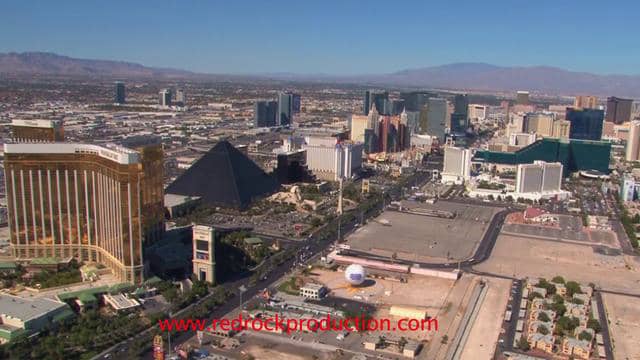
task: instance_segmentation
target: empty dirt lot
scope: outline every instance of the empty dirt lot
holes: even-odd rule
[[[636,294],[640,294],[640,265],[635,258],[623,256],[611,256],[595,253],[591,247],[573,244],[514,236],[501,234],[489,259],[483,263],[474,267],[475,270],[520,278],[527,277],[535,278],[542,277],[549,279],[557,275],[586,284],[591,282],[604,289]]]
[[[640,359],[640,312],[637,311],[640,309],[640,299],[626,296],[608,294],[604,294],[604,303],[607,311],[611,334],[614,341],[614,353],[615,359]]]

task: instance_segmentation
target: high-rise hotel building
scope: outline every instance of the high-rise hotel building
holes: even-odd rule
[[[20,260],[40,257],[75,258],[81,261],[101,263],[110,268],[118,279],[139,284],[144,278],[143,246],[162,235],[163,213],[161,209],[163,201],[162,176],[162,154],[161,144],[144,147],[142,151],[115,145],[102,146],[74,143],[17,142],[4,144],[6,193],[9,213],[10,239],[14,256]]]

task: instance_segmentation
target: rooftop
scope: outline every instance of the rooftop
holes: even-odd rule
[[[67,306],[65,303],[47,298],[43,298],[27,299],[15,296],[3,294],[0,294],[0,314],[9,317],[16,318],[24,322],[40,317],[50,312]]]

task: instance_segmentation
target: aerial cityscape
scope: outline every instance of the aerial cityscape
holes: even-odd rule
[[[119,10],[94,2],[38,3],[9,1],[0,17],[0,30],[6,35],[0,45],[0,359],[241,359],[334,360],[465,359],[640,359],[640,71],[632,14],[640,9],[635,3],[615,21],[610,9],[587,9],[586,2],[523,4],[431,4],[408,0],[402,12],[383,14],[383,2],[237,2],[116,3]],[[592,18],[603,24],[574,38],[576,29]],[[558,53],[579,46],[573,58]]]

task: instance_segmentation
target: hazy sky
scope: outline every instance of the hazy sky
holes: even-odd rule
[[[49,0],[45,1],[1,0],[0,5],[0,52],[47,51],[75,57],[132,61],[151,66],[172,67],[210,73],[252,73],[275,72],[348,74],[379,73],[456,62],[483,62],[500,65],[549,65],[573,70],[603,73],[640,74],[640,42],[638,21],[639,1],[543,0],[454,0],[450,1],[376,0],[273,0],[191,1]]]

